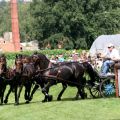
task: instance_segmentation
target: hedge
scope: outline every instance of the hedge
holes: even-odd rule
[[[65,59],[69,56],[71,55],[73,50],[69,50],[59,49],[55,49],[51,50],[47,49],[48,50],[40,50],[36,52],[41,53],[42,53],[46,55],[46,57],[47,55],[49,59],[51,55],[56,55],[54,56],[61,54],[63,54],[65,58]],[[8,60],[12,59],[13,60],[14,60],[16,55],[19,54],[31,55],[35,52],[37,51],[25,51],[23,52],[15,52],[9,53],[11,52],[6,52],[5,54]],[[79,53],[80,55],[81,50],[82,49],[76,51]]]

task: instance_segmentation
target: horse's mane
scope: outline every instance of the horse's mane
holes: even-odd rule
[[[86,70],[86,71],[89,75],[92,82],[96,82],[94,81],[99,80],[99,76],[97,72],[93,69],[92,65],[87,62],[84,62],[82,63]]]
[[[33,53],[32,57],[36,57],[37,59],[34,64],[36,66],[38,66],[39,64],[40,69],[46,69],[48,66],[50,62],[50,60],[46,57],[47,56],[42,53]]]

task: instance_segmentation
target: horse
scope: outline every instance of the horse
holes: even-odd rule
[[[12,85],[9,90],[4,101],[5,101],[6,104],[8,101],[9,94],[10,94],[13,89],[14,89],[15,95],[15,105],[18,105],[19,104],[19,100],[20,96],[23,86],[25,86],[25,92],[24,97],[26,101],[26,103],[29,103],[29,99],[31,87],[33,82],[34,71],[35,71],[33,64],[31,64],[31,58],[29,56],[21,55],[16,55],[15,61],[14,76],[14,77],[12,81]]]
[[[39,73],[40,81],[44,81],[43,82],[47,81],[45,85],[42,86],[42,92],[45,96],[43,102],[50,101],[52,100],[52,96],[48,94],[49,90],[49,88],[53,85],[57,84],[58,83],[62,83],[63,88],[59,94],[57,98],[57,100],[61,100],[62,95],[67,87],[68,86],[66,85],[73,86],[77,87],[78,91],[76,95],[76,99],[78,99],[79,94],[83,100],[85,98],[85,94],[84,89],[86,82],[86,80],[84,76],[85,73],[88,73],[91,79],[90,82],[91,85],[93,85],[96,80],[96,74],[93,69],[91,65],[87,62],[82,63],[76,62],[65,62],[55,65],[51,63],[50,62],[48,58],[43,54],[39,53],[40,54],[33,54],[33,61],[35,62],[35,66],[40,70],[37,71],[41,71]],[[38,87],[36,85],[31,94],[31,98],[32,98],[35,91]],[[38,84],[40,83],[37,80]],[[41,84],[40,85],[41,87]]]
[[[3,104],[3,100],[4,94],[6,87],[4,80],[2,77],[4,76],[7,69],[6,66],[6,57],[2,54],[0,57],[0,93],[1,103],[0,104]]]
[[[26,103],[29,103],[29,99],[31,88],[33,82],[35,71],[34,65],[33,65],[31,61],[31,57],[29,56],[24,56],[20,57],[16,57],[15,64],[16,68],[15,69],[17,75],[15,76],[19,77],[17,79],[19,78],[19,82],[18,80],[16,90],[17,92],[17,88],[20,87],[19,91],[18,91],[16,103],[18,106],[19,102],[19,99],[23,86],[25,86],[25,93],[24,97],[26,101]]]
[[[4,93],[6,89],[6,86],[9,85],[11,86],[12,81],[11,83],[12,80],[11,79],[14,75],[13,71],[12,70],[12,69],[7,67],[6,56],[3,54],[1,54],[0,57],[0,90],[1,104],[3,104],[3,100],[5,104],[6,101],[4,101]]]

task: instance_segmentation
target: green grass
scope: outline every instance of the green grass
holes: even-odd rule
[[[102,99],[104,98],[98,99],[90,99],[90,95],[88,95],[88,99],[82,100],[81,99],[76,101],[74,99],[75,96],[77,91],[76,88],[68,87],[64,94],[63,93],[62,101],[56,101],[58,95],[61,89],[61,85],[59,85],[52,87],[50,90],[50,94],[54,95],[52,96],[54,97],[52,102],[44,103],[40,102],[42,101],[44,97],[40,90],[38,90],[35,94],[33,99],[30,104],[25,104],[24,95],[24,89],[23,91],[20,98],[20,105],[18,106],[14,106],[14,96],[13,92],[10,96],[8,104],[0,106],[0,120],[120,120],[120,99],[118,98],[112,98]],[[8,66],[12,67],[14,61],[11,59],[7,61],[8,65]]]
[[[59,92],[61,89],[61,85],[59,85],[52,87],[50,90],[50,94],[53,94],[54,97],[52,102],[43,103],[41,102],[44,97],[39,89],[35,94],[33,99],[30,104],[25,104],[24,97],[23,99],[24,93],[23,95],[24,89],[21,95],[20,101],[20,105],[18,106],[14,106],[14,95],[13,92],[10,96],[9,103],[6,105],[4,105],[0,106],[0,120],[120,120],[120,98],[94,99],[87,98],[89,99],[81,100],[81,99],[76,101],[73,99],[76,93],[76,88],[68,87],[64,94],[62,98],[62,101],[56,101],[57,96]]]

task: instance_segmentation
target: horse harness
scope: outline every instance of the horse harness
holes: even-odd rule
[[[79,84],[76,82],[74,82],[63,79],[60,77],[59,76],[61,72],[61,66],[72,63],[76,63],[74,62],[68,62],[70,63],[60,64],[56,66],[55,66],[51,64],[51,66],[48,66],[50,67],[39,71],[39,76],[44,78],[51,79],[57,82],[58,80],[64,82],[76,85],[77,86],[85,86],[81,84]],[[58,70],[56,76],[50,74],[46,75],[43,75],[40,73],[48,70],[55,69],[53,68],[58,68]],[[86,67],[82,64],[81,64],[84,69]]]

